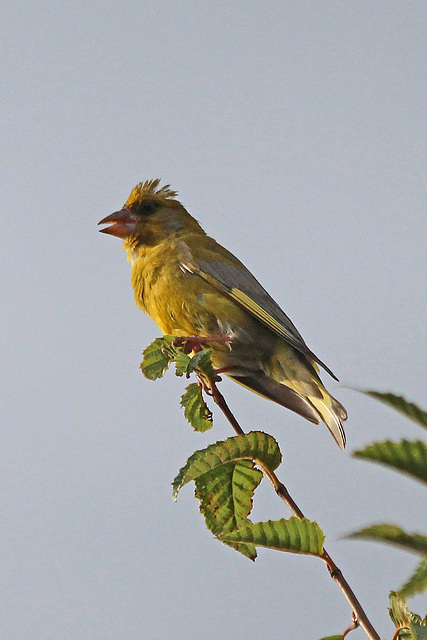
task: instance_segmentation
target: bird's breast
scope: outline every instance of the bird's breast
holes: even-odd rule
[[[222,342],[209,344],[214,348],[214,363],[216,367],[237,367],[242,364],[253,370],[263,368],[278,339],[235,301],[196,274],[181,268],[180,253],[174,254],[174,245],[145,254],[133,262],[132,281],[137,305],[154,320],[164,335],[187,336],[225,336],[230,338],[230,344]]]
[[[170,254],[166,255],[159,254],[134,261],[132,271],[132,284],[137,305],[155,321],[164,335],[206,335],[205,331],[214,328],[215,318],[206,307],[204,297],[206,287],[202,280],[196,275],[183,271],[180,267],[179,259]]]

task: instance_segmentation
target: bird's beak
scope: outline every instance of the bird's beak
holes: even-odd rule
[[[136,233],[136,226],[137,220],[129,208],[124,207],[122,210],[113,213],[101,220],[98,224],[110,224],[111,226],[99,230],[100,232],[116,236],[120,238],[124,239]]]

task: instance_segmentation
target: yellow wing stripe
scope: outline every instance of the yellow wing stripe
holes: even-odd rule
[[[230,292],[230,296],[234,298],[238,302],[249,311],[258,319],[283,338],[288,339],[290,334],[284,327],[250,297],[239,289],[233,287]]]
[[[257,303],[249,296],[236,287],[229,287],[225,286],[215,277],[190,264],[184,264],[183,267],[191,272],[196,273],[216,288],[218,288],[235,300],[250,312],[259,320],[281,337],[289,341],[293,342],[293,337],[285,328]]]
[[[236,287],[227,286],[215,277],[203,271],[198,267],[188,262],[182,262],[182,268],[197,275],[236,301],[244,308],[249,311],[252,315],[299,351],[309,358],[312,366],[318,371],[318,367],[314,363],[321,365],[334,379],[338,381],[338,379],[332,371],[313,353],[307,348],[301,338],[302,343],[278,321],[269,313],[249,296]]]

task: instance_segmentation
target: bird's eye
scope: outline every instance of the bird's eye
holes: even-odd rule
[[[137,209],[136,213],[142,216],[148,216],[154,213],[157,209],[159,205],[159,203],[151,200],[146,200],[142,202],[141,202]]]

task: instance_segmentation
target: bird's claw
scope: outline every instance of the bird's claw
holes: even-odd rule
[[[202,339],[199,337],[193,336],[183,336],[181,337],[177,337],[172,341],[172,346],[176,348],[182,348],[183,352],[187,354],[191,353],[192,351],[197,352],[202,350]]]
[[[201,351],[204,345],[209,342],[222,342],[227,344],[231,349],[232,338],[225,336],[217,336],[214,335],[210,336],[182,336],[174,338],[172,345],[173,347],[178,348],[182,347],[184,353],[188,354],[192,352],[197,352]]]

